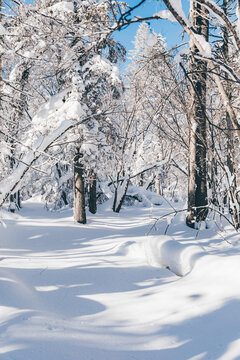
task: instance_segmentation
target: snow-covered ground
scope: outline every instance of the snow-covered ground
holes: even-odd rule
[[[240,236],[228,227],[225,232],[221,232],[211,224],[211,229],[193,230],[185,227],[182,213],[175,217],[171,224],[164,219],[153,226],[155,218],[172,210],[163,205],[152,208],[136,207],[125,208],[120,214],[114,214],[104,204],[96,216],[89,216],[88,225],[73,224],[71,210],[55,213],[47,212],[36,199],[25,202],[21,214],[2,213],[6,227],[0,226],[0,360],[7,360],[159,360],[185,360],[214,359],[225,360],[240,359]],[[167,230],[167,235],[161,235]]]

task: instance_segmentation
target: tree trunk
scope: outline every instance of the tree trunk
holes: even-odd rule
[[[63,201],[65,206],[69,205],[68,204],[67,196],[66,192],[62,189],[60,191],[60,196]],[[55,164],[57,173],[59,180],[62,176],[62,173],[60,167],[60,166],[57,162],[56,165]]]
[[[206,114],[206,83],[207,65],[206,61],[200,60],[196,56],[199,51],[193,43],[191,46],[192,57],[191,70],[192,90],[193,102],[192,115],[190,120],[189,139],[189,166],[188,189],[188,213],[186,221],[187,225],[194,228],[198,222],[205,220],[208,211],[207,208],[208,203],[207,194],[207,179],[206,156]],[[198,33],[208,40],[208,21],[206,18],[208,14],[207,10],[199,4],[195,4],[192,0],[191,5],[191,21]]]
[[[233,144],[234,140],[233,131],[229,130],[228,130],[227,139],[227,165],[231,175],[233,175],[235,171],[234,170],[234,146]],[[223,46],[222,48],[224,59],[227,63],[229,56],[229,34],[227,29],[225,25],[223,28]],[[228,73],[225,73],[226,83],[226,92],[229,98],[230,100],[231,98],[231,85],[229,81],[228,80]],[[227,0],[223,0],[223,4],[222,6],[223,10],[226,15],[228,14],[228,2]],[[228,112],[226,112],[226,120],[228,129],[232,128],[232,125],[230,117]]]
[[[162,187],[161,186],[160,175],[158,171],[158,169],[155,173],[155,190],[158,195],[163,195]]]
[[[209,187],[211,190],[211,200],[214,206],[219,206],[218,193],[217,188],[218,190],[218,168],[216,158],[217,154],[216,153],[215,140],[214,127],[211,125],[210,129],[211,133],[211,146],[210,165],[210,182]]]
[[[15,213],[15,212],[17,208],[17,203],[16,201],[17,197],[17,193],[12,193],[11,195],[10,193],[9,200],[10,201],[9,210],[10,212]],[[13,171],[15,166],[15,160],[13,156],[14,154],[14,144],[12,140],[10,140],[11,152],[11,156],[9,156],[10,169]]]
[[[95,214],[97,211],[97,201],[96,192],[97,187],[96,184],[96,175],[91,169],[90,173],[89,190],[89,211],[93,214]]]
[[[124,180],[122,184],[123,185],[117,186],[115,188],[114,200],[113,205],[113,212],[119,213],[123,204],[125,196],[126,196],[130,180],[129,178]]]
[[[83,167],[80,161],[82,155],[83,154],[79,153],[79,149],[77,147],[76,152],[74,159],[74,220],[79,223],[85,224],[86,222],[85,200],[85,190],[83,172]]]
[[[21,204],[21,194],[19,189],[15,194],[16,194],[16,203],[18,208],[20,209],[22,207]]]

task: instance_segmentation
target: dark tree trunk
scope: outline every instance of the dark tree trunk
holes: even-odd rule
[[[16,203],[19,209],[22,207],[21,204],[21,194],[19,189],[15,194],[16,194]]]
[[[69,205],[68,204],[67,195],[66,193],[63,189],[60,191],[61,195],[60,195],[62,200],[63,200],[65,206]],[[62,176],[62,173],[60,167],[58,163],[56,163],[56,169],[58,176],[59,180]]]
[[[196,57],[198,51],[196,47],[192,46],[191,50],[192,54],[191,73],[193,100],[192,116],[190,120],[189,141],[189,167],[188,190],[188,213],[186,221],[187,225],[194,228],[198,222],[205,220],[208,211],[207,208],[208,203],[207,192],[207,178],[206,155],[206,101],[206,83],[207,65],[205,61],[201,60]],[[208,13],[207,10],[199,5],[192,2],[191,19],[193,25],[198,33],[208,40],[208,21],[206,18]]]
[[[10,201],[9,210],[10,212],[14,213],[18,207],[17,202],[17,193],[13,193],[15,194],[10,194],[9,201]],[[15,161],[13,156],[14,152],[14,145],[12,140],[10,140],[11,148],[11,156],[9,156],[10,168],[13,171],[15,165]]]
[[[81,153],[79,153],[79,149],[77,147],[76,152],[74,159],[74,220],[79,223],[85,224],[86,222],[85,200],[85,189],[83,173],[83,166],[81,163]]]
[[[139,186],[143,187],[144,183],[144,176],[142,172],[140,175]]]
[[[89,190],[89,211],[93,214],[95,214],[97,211],[97,196],[96,192],[97,186],[96,179],[96,175],[91,169],[90,173]]]
[[[113,209],[114,212],[119,213],[123,204],[125,196],[126,196],[130,179],[125,179],[120,187],[118,186],[115,187],[115,192],[114,196]]]

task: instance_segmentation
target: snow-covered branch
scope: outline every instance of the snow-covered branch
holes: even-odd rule
[[[231,120],[233,126],[239,139],[240,139],[240,126],[238,122],[236,113],[234,109],[220,77],[216,72],[216,67],[215,63],[211,60],[211,51],[210,44],[206,41],[202,35],[197,34],[197,33],[193,26],[187,22],[184,15],[183,17],[181,11],[178,12],[178,6],[177,8],[176,3],[179,5],[181,1],[173,2],[173,0],[163,0],[165,4],[172,13],[177,20],[182,26],[188,35],[193,43],[198,49],[201,53],[202,56],[206,55],[206,60],[208,63],[208,69],[212,74],[213,78],[215,81],[219,91],[222,100],[225,105]]]
[[[68,120],[67,119],[62,121],[59,126],[48,135],[46,136],[41,136],[35,141],[31,150],[24,156],[19,165],[13,172],[11,175],[7,176],[4,180],[0,182],[0,208],[11,193],[13,193],[19,186],[21,181],[32,165],[43,153],[47,151],[52,144],[69,130],[89,120],[92,116],[86,117],[78,121]]]
[[[240,51],[240,40],[239,35],[237,31],[236,26],[232,23],[228,17],[220,7],[212,1],[208,0],[196,0],[196,2],[202,5],[212,12],[218,19],[222,20],[221,23],[225,25],[227,29],[231,32],[234,38],[235,43],[237,47],[238,51]]]

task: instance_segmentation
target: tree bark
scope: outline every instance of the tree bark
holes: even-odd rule
[[[17,201],[16,203],[17,197],[17,193],[12,193],[11,195],[10,193],[9,200],[10,201],[9,210],[10,212],[15,213],[15,212],[17,208]],[[11,156],[9,157],[10,167],[13,173],[15,162],[13,155],[14,151],[14,145],[12,140],[10,140],[11,148]]]
[[[155,190],[158,195],[163,195],[162,193],[160,179],[158,173],[155,178]]]
[[[97,211],[97,201],[96,191],[97,187],[96,178],[96,174],[95,174],[92,169],[90,172],[89,190],[89,211],[93,214],[95,214]]]
[[[68,204],[67,196],[65,191],[62,188],[60,191],[60,197],[63,201],[65,206],[69,205]],[[59,180],[62,176],[62,174],[61,169],[59,163],[56,163],[56,169],[58,176]]]
[[[124,200],[125,197],[127,193],[128,187],[130,180],[129,178],[128,178],[124,180],[122,185],[120,187],[118,186],[115,187],[114,201],[113,204],[113,212],[119,213],[123,204]]]
[[[234,172],[234,144],[233,146],[234,138],[232,130],[228,130],[227,145],[227,165],[232,176]],[[222,48],[224,59],[227,63],[228,60],[229,54],[229,34],[227,29],[225,25],[223,28],[223,46]],[[228,73],[225,74],[226,82],[226,92],[229,98],[230,100],[231,98],[231,85],[229,81],[228,80]],[[224,13],[225,14],[227,15],[228,11],[228,2],[227,0],[223,0],[223,5],[222,5]],[[229,114],[230,113],[226,112],[226,120],[228,129],[231,129],[232,126]]]
[[[74,159],[74,220],[79,223],[85,224],[86,222],[85,200],[85,187],[83,173],[83,167],[80,161],[81,159],[81,153],[80,155],[79,150],[77,147],[76,153]]]
[[[194,228],[198,222],[205,220],[208,211],[207,208],[208,203],[207,192],[207,178],[206,155],[206,84],[207,62],[196,57],[199,51],[194,44],[191,44],[192,59],[191,68],[192,93],[193,101],[192,114],[190,119],[189,138],[189,165],[188,188],[188,213],[186,221],[187,225]],[[191,5],[191,21],[199,35],[203,35],[206,41],[208,39],[208,29],[207,10],[200,5],[192,2]]]

